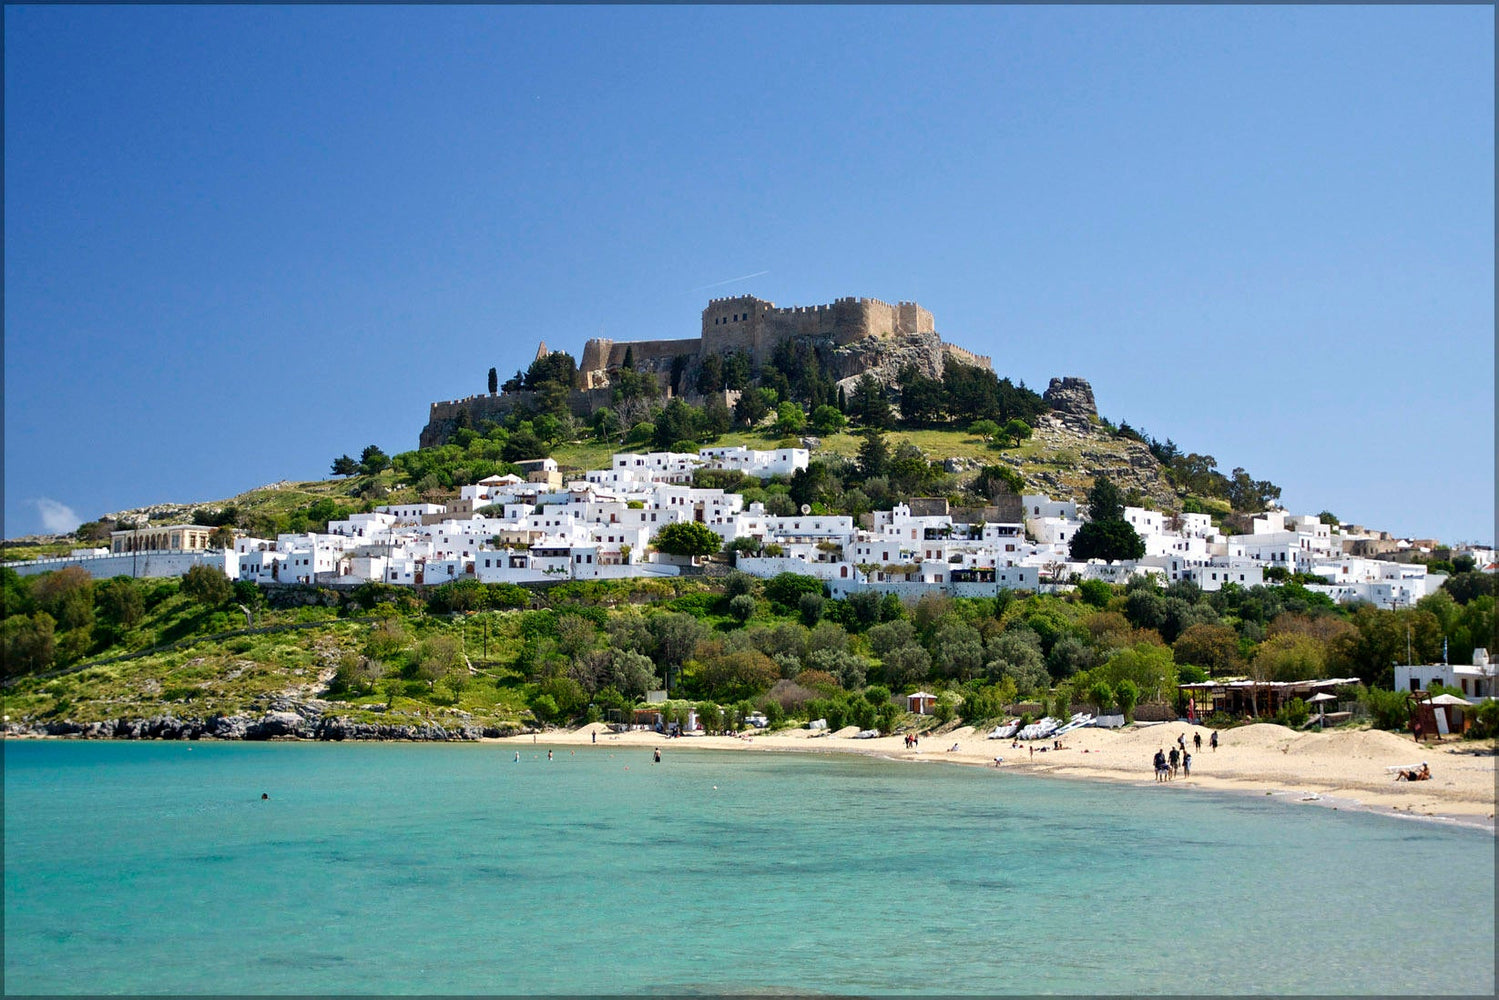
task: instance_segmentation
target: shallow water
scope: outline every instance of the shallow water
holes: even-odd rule
[[[1493,993],[1494,983],[1494,837],[1484,832],[1223,795],[1064,781],[990,770],[856,758],[682,750],[669,743],[659,766],[642,750],[531,747],[491,745],[9,742],[5,744],[5,986],[7,993],[690,993],[703,992],[1184,993]]]

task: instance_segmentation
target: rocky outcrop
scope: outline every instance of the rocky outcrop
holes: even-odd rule
[[[1051,408],[1053,415],[1065,426],[1071,429],[1084,432],[1092,427],[1097,416],[1097,410],[1091,385],[1086,379],[1075,377],[1053,377],[1042,397]]]
[[[898,373],[908,365],[915,366],[922,374],[932,378],[941,378],[944,358],[942,340],[934,333],[909,334],[897,339],[865,338],[833,349],[828,358],[829,366],[835,379],[849,391],[859,377],[867,373],[888,386],[898,382]]]

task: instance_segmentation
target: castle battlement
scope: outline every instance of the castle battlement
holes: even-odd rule
[[[944,342],[937,336],[933,315],[914,301],[901,300],[893,304],[876,298],[844,296],[825,304],[782,306],[747,294],[710,299],[702,311],[700,334],[691,338],[627,341],[598,337],[587,339],[579,359],[576,382],[568,404],[576,415],[585,416],[610,403],[613,378],[629,356],[634,371],[652,375],[667,394],[690,394],[703,357],[746,353],[755,367],[766,365],[778,345],[796,339],[811,341],[836,380],[847,381],[872,370],[917,358],[926,374],[940,378],[944,357],[990,368],[990,359]],[[498,419],[517,405],[532,405],[534,394],[524,390],[496,395],[480,395],[432,403],[429,422],[420,439],[423,447],[444,442],[457,426],[476,426],[484,419]],[[881,377],[893,378],[893,367]],[[547,353],[544,343],[536,356]]]

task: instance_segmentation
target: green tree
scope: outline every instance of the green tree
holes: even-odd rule
[[[1133,722],[1133,716],[1134,710],[1139,700],[1139,689],[1135,682],[1129,679],[1124,679],[1117,684],[1114,689],[1116,701],[1127,722]]]
[[[854,412],[865,427],[886,429],[892,424],[891,409],[883,385],[870,374],[861,375],[855,386],[854,396],[851,403]]]
[[[576,375],[576,361],[564,351],[552,351],[535,359],[524,377],[524,389],[539,390],[549,385],[555,385],[569,390],[574,386]]]
[[[847,423],[846,417],[834,405],[824,404],[813,409],[810,421],[810,427],[817,435],[830,435],[843,430]]]
[[[1147,695],[1155,701],[1175,696],[1178,672],[1170,648],[1141,642],[1131,648],[1119,650],[1092,673],[1095,680],[1103,680],[1112,684],[1117,694],[1122,695],[1122,683],[1128,681],[1137,686],[1137,692]]]
[[[805,428],[806,420],[805,413],[799,404],[790,400],[780,403],[775,430],[778,435],[785,436],[792,436],[800,434]]]
[[[232,584],[222,572],[205,565],[200,564],[191,567],[182,579],[180,587],[182,593],[197,602],[211,608],[217,608],[227,603],[233,594]]]
[[[981,438],[986,444],[996,438],[1001,432],[1001,428],[995,421],[988,419],[981,419],[973,422],[968,429],[968,433]]]
[[[1226,489],[1226,496],[1234,511],[1244,513],[1257,513],[1263,511],[1273,502],[1279,499],[1282,489],[1269,481],[1254,481],[1243,468],[1234,468]]]
[[[942,383],[921,373],[914,365],[905,365],[898,375],[902,416],[909,424],[919,426],[935,423],[943,418],[946,398]]]
[[[3,670],[6,677],[46,670],[52,665],[56,654],[55,620],[46,611],[36,611],[32,616],[14,615],[6,619],[0,629],[0,647],[3,651]]]
[[[360,470],[367,475],[374,475],[391,466],[391,459],[377,446],[372,444],[365,447],[362,451],[360,459]]]
[[[122,628],[133,628],[143,619],[145,611],[144,598],[141,589],[130,577],[117,577],[101,583],[96,590],[95,605],[106,620]]]
[[[1133,526],[1122,520],[1092,520],[1082,525],[1074,535],[1069,545],[1071,557],[1075,560],[1082,561],[1098,558],[1110,563],[1120,560],[1133,560],[1142,558],[1145,553],[1145,545]]]
[[[1012,442],[1013,446],[1018,446],[1021,441],[1031,438],[1033,432],[1031,426],[1019,418],[1011,418],[1004,426],[1002,430],[1003,436]]]
[[[889,451],[883,431],[876,425],[868,425],[860,431],[863,441],[859,448],[857,462],[860,474],[866,479],[886,474],[889,463]]]
[[[981,496],[992,502],[1000,497],[1008,494],[1021,495],[1024,488],[1023,479],[1016,470],[1002,465],[984,466],[973,483],[973,490]]]
[[[1291,681],[1317,679],[1325,674],[1326,652],[1322,644],[1309,635],[1297,633],[1281,633],[1268,638],[1255,650],[1251,665],[1251,674],[1259,681]]]
[[[1190,664],[1204,668],[1212,675],[1231,675],[1239,672],[1243,666],[1238,636],[1232,627],[1219,624],[1199,623],[1190,626],[1180,634],[1172,646],[1177,663]]]
[[[31,595],[36,605],[52,616],[60,630],[65,632],[92,627],[93,622],[95,585],[91,573],[77,566],[71,566],[44,574],[36,579],[31,589]]]
[[[1105,681],[1100,680],[1094,682],[1089,688],[1087,694],[1089,700],[1095,707],[1098,714],[1107,714],[1109,709],[1113,708],[1115,701],[1115,694],[1113,688]]]
[[[784,572],[776,575],[765,582],[763,590],[765,597],[772,602],[780,613],[789,614],[798,610],[801,596],[805,594],[814,594],[821,595],[824,586],[821,580],[807,575]]]
[[[722,358],[718,353],[709,354],[703,358],[698,369],[694,384],[699,394],[705,396],[724,388],[723,379],[723,367]]]
[[[707,399],[702,410],[701,428],[706,439],[713,440],[728,432],[733,427],[733,416],[721,394],[716,393]]]
[[[1103,580],[1085,580],[1078,584],[1079,595],[1085,603],[1100,609],[1107,607],[1113,592],[1113,588]]]
[[[447,679],[451,673],[461,670],[467,673],[467,667],[464,661],[460,641],[452,635],[437,635],[423,641],[418,648],[417,669],[419,677],[428,683],[429,691],[434,690],[436,682]]]
[[[350,456],[345,453],[334,460],[331,467],[332,474],[337,476],[350,477],[360,473],[360,464]]]
[[[656,418],[653,443],[660,450],[668,450],[678,441],[695,439],[702,424],[702,412],[679,398],[673,398]]]
[[[759,391],[752,389],[744,389],[735,404],[734,413],[736,420],[748,427],[754,428],[763,420],[769,412],[769,405],[763,395]]]
[[[729,609],[731,616],[741,623],[747,622],[754,615],[756,608],[756,599],[748,594],[741,594],[730,599],[729,604]]]
[[[1088,516],[1090,521],[1115,521],[1122,520],[1124,515],[1124,502],[1123,495],[1116,485],[1105,475],[1098,474],[1087,495]]]
[[[658,662],[667,671],[681,667],[693,654],[697,646],[708,634],[706,627],[696,618],[689,614],[679,612],[653,615],[648,621],[648,627],[655,640]]]
[[[488,391],[490,395],[495,395],[498,390],[498,376],[496,367],[492,367],[488,369],[487,382]]]
[[[653,543],[658,550],[671,555],[696,557],[711,555],[719,551],[722,545],[720,537],[704,524],[694,521],[669,523],[654,535]]]

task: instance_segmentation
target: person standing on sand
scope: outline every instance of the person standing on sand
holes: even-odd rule
[[[1169,769],[1170,777],[1174,778],[1179,765],[1179,750],[1174,746],[1169,753]]]
[[[1194,749],[1200,752],[1202,744],[1202,740],[1200,732],[1194,732],[1193,736],[1194,744]]]
[[[1184,777],[1190,777],[1190,768],[1191,754],[1183,749],[1181,757],[1181,764]]]
[[[597,739],[597,732],[593,731],[591,735],[591,742],[596,745]]]
[[[1163,775],[1166,769],[1166,759],[1164,750],[1159,747],[1153,759],[1155,774],[1155,779],[1158,783],[1163,780]]]
[[[1214,730],[1211,735],[1210,740],[1210,747],[1215,752],[1219,744],[1218,730]]]
[[[1178,741],[1177,739],[1178,746],[1181,751],[1185,752],[1185,733],[1183,733],[1178,735]]]

